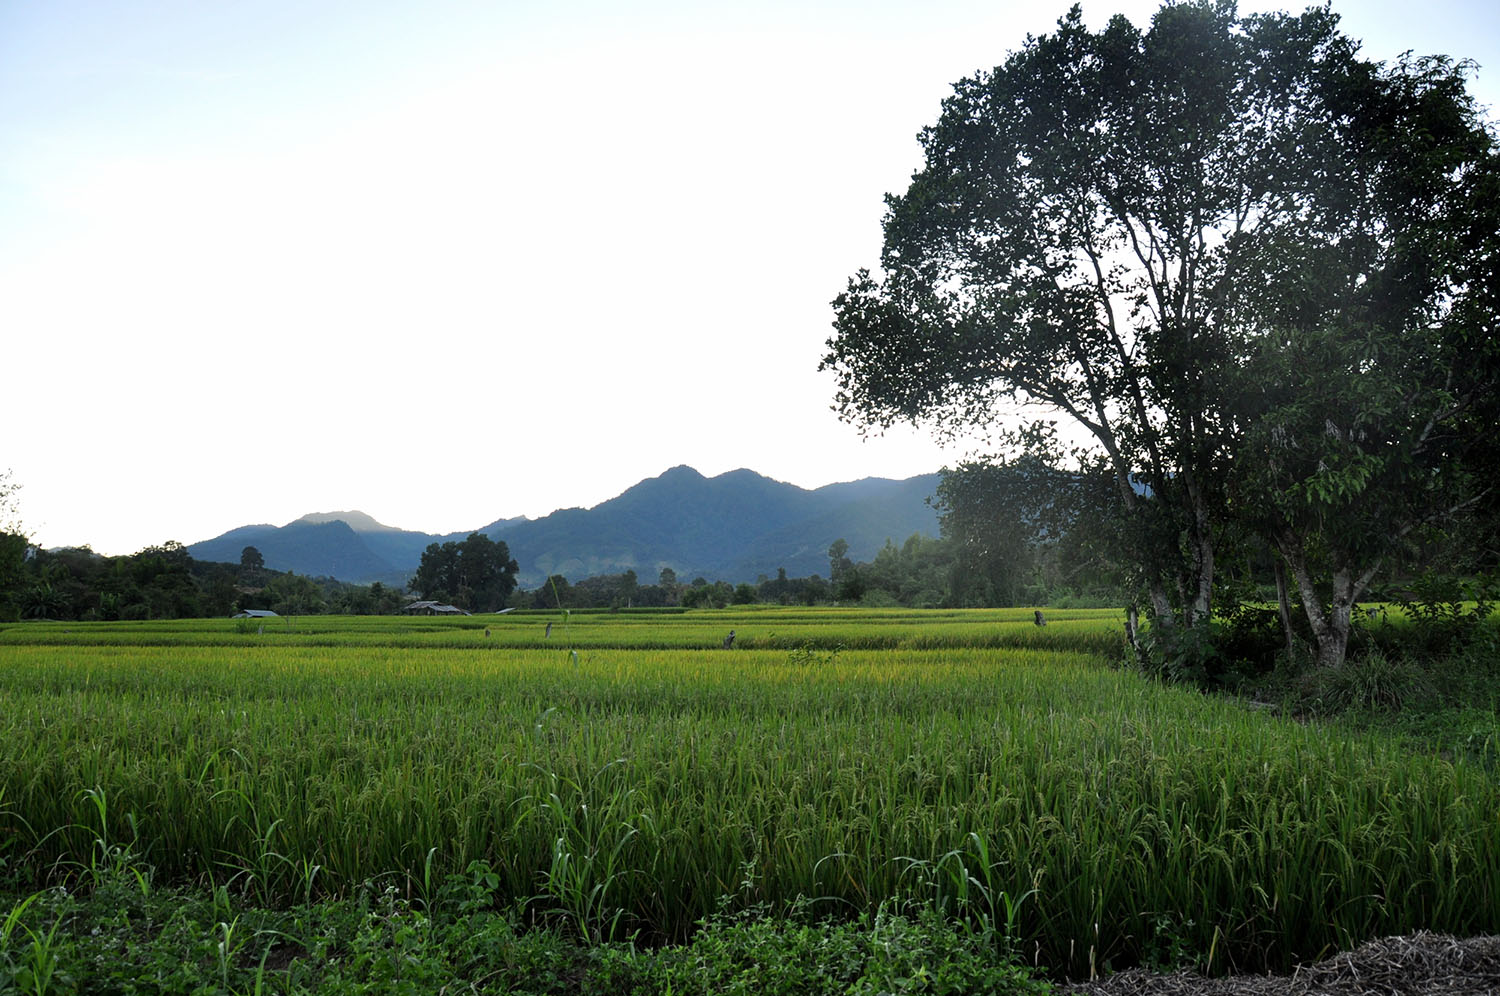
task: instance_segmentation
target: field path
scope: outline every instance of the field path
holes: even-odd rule
[[[1077,996],[1474,996],[1500,994],[1500,936],[1484,936],[1461,940],[1445,935],[1419,932],[1409,935],[1373,941],[1286,976],[1240,976],[1208,978],[1184,972],[1166,975],[1135,969],[1119,973],[1100,981],[1061,987],[1060,992]]]

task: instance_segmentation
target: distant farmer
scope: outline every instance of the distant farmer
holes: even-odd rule
[[[484,630],[484,635],[486,639],[490,638],[491,634],[490,628],[486,627]]]
[[[552,622],[549,621],[546,625],[545,631],[544,638],[550,638],[550,634],[552,629]]]
[[[731,649],[735,638],[735,631],[731,630],[723,641],[723,649]]]
[[[1042,610],[1039,609],[1034,611],[1034,623],[1037,627],[1041,627],[1047,624],[1044,616]]]

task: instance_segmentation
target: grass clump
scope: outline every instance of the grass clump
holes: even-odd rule
[[[1354,710],[1391,713],[1432,701],[1434,689],[1425,672],[1409,654],[1389,653],[1375,647],[1361,657],[1348,659],[1340,667],[1310,669],[1302,675],[1300,692],[1308,711],[1322,715]]]

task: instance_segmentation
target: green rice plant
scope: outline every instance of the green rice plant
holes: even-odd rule
[[[230,968],[245,940],[238,934],[239,918],[235,917],[231,922],[220,921],[217,925],[219,937],[216,947],[216,951],[221,983],[226,990],[229,988],[229,980]]]
[[[249,835],[250,847],[248,852],[229,850],[219,862],[222,868],[231,872],[225,886],[241,881],[241,890],[255,897],[258,902],[267,903],[281,891],[280,886],[289,873],[297,871],[300,865],[305,878],[303,892],[305,898],[311,894],[311,877],[316,874],[317,865],[308,870],[310,858],[303,857],[300,862],[277,851],[273,842],[283,822],[279,819],[266,820],[264,813],[252,805],[230,817],[232,822],[242,824]],[[226,832],[232,831],[234,827],[226,827]]]
[[[886,610],[744,606],[733,609],[638,615],[564,611],[563,641],[569,651],[609,647],[651,649],[719,649],[726,629],[737,629],[737,647],[793,650],[810,641],[817,645],[842,644],[852,649],[894,649],[951,646],[1037,647],[1116,655],[1122,647],[1123,621],[1118,610],[1057,610],[1050,612],[1047,628],[1034,627],[1031,610]],[[276,627],[264,634],[240,634],[230,620],[184,620],[79,624],[42,623],[0,630],[0,645],[185,647],[190,646],[261,647],[401,647],[458,650],[544,649],[559,642],[547,639],[545,617],[515,613],[500,616],[444,617],[304,617],[295,629]]]
[[[0,955],[4,955],[11,979],[19,991],[37,996],[44,996],[51,991],[59,960],[57,934],[63,918],[58,916],[46,932],[32,929],[19,922],[17,914],[30,904],[28,900],[9,916],[0,935]],[[19,959],[11,956],[11,935],[17,925],[26,936],[27,944],[25,952]]]
[[[1007,957],[1016,956],[1020,939],[1018,935],[1019,917],[1024,904],[1038,892],[1035,886],[1023,894],[1015,895],[996,885],[1009,879],[1004,873],[1003,862],[992,859],[990,845],[986,838],[975,832],[967,835],[964,848],[951,850],[935,859],[901,858],[902,872],[914,879],[909,891],[916,901],[973,928],[983,944],[996,948]]]
[[[92,814],[97,817],[97,829],[89,850],[86,868],[89,882],[97,889],[111,883],[131,881],[144,897],[150,892],[149,872],[138,867],[135,848],[140,836],[135,831],[134,814],[127,814],[127,819],[132,830],[131,841],[125,844],[112,839],[108,815],[109,810],[107,792],[98,786],[82,789],[81,796],[92,808]]]
[[[1206,968],[1283,966],[1359,939],[1422,928],[1470,935],[1500,930],[1500,792],[1491,769],[1464,756],[1422,755],[1381,734],[1298,724],[1114,670],[1102,656],[1006,634],[1109,630],[1116,618],[1058,618],[1043,630],[1018,614],[760,610],[650,617],[580,615],[578,665],[542,645],[536,620],[495,619],[492,640],[456,625],[404,631],[407,620],[319,620],[327,643],[236,644],[228,628],[199,644],[188,625],[163,635],[180,644],[119,641],[0,643],[0,828],[23,889],[69,881],[101,856],[96,841],[127,842],[161,885],[233,886],[266,903],[291,906],[388,886],[418,904],[464,902],[455,881],[481,889],[484,908],[521,909],[582,938],[682,942],[712,915],[808,907],[840,918],[939,910],[960,930],[1071,973],[1173,957],[1173,937]],[[788,667],[789,654],[805,643],[846,648],[816,667]],[[729,618],[748,643],[731,655],[717,648]],[[217,922],[232,922],[228,889]]]
[[[25,912],[37,899],[40,893],[33,893],[15,903],[10,911],[0,924],[0,951],[9,951],[11,943],[11,938],[15,930],[21,923],[21,919]]]
[[[597,943],[615,938],[629,911],[614,901],[626,878],[650,875],[649,857],[654,844],[655,821],[641,804],[639,788],[610,784],[610,773],[627,762],[619,758],[598,769],[583,783],[542,770],[545,792],[530,810],[543,821],[552,840],[551,858],[542,876],[544,913],[560,917],[582,937]]]
[[[24,914],[40,897],[42,893],[33,893],[16,902],[0,924],[0,981],[7,977],[23,987],[37,980],[38,969],[42,969],[41,987],[44,992],[48,986],[56,962],[51,950],[60,918],[55,922],[49,935],[38,935],[23,923]],[[18,946],[13,939],[19,930],[29,942],[24,956],[18,954]],[[39,940],[43,948],[38,949]]]

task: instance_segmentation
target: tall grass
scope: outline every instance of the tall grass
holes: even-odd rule
[[[1470,934],[1500,930],[1500,786],[1481,768],[1405,753],[1379,736],[1336,736],[1144,681],[1076,651],[991,647],[959,617],[905,633],[906,647],[859,649],[863,616],[830,614],[823,629],[793,613],[758,612],[742,625],[831,649],[815,656],[768,648],[730,651],[635,648],[634,619],[600,617],[600,647],[580,639],[577,663],[559,646],[536,650],[484,642],[453,648],[273,644],[0,646],[0,855],[37,883],[83,877],[102,839],[116,843],[165,880],[212,882],[285,903],[383,878],[421,900],[450,874],[486,869],[497,897],[592,937],[682,938],[720,906],[786,906],[803,897],[833,916],[893,905],[935,906],[970,922],[1000,924],[1026,958],[1073,972],[1151,960],[1168,943],[1199,952],[1204,968],[1284,966],[1372,936],[1424,928]],[[674,631],[671,638],[718,631],[718,615]]]

